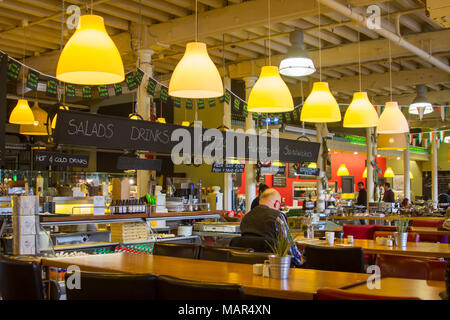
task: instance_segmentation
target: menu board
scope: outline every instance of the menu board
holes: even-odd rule
[[[300,167],[297,170],[297,174],[300,175],[314,176],[318,176],[320,172],[320,169],[316,168]]]
[[[34,154],[34,161],[35,165],[47,166],[70,167],[82,167],[84,168],[88,166],[89,160],[89,155],[82,155],[68,154],[52,152],[40,151],[36,151]]]
[[[214,163],[212,166],[212,171],[210,172],[217,173],[243,173],[245,168],[245,164],[238,164],[224,163],[226,164],[218,163]]]
[[[273,187],[286,187],[286,172],[282,173],[284,174],[279,174],[273,175]]]
[[[157,82],[154,79],[150,78],[149,79],[147,87],[147,93],[152,96],[154,95],[156,87]]]
[[[114,84],[114,91],[116,96],[121,95],[122,93],[122,87],[120,83],[118,84]]]
[[[36,90],[38,85],[39,77],[39,73],[35,71],[30,69],[27,76],[26,87],[32,90]]]
[[[12,80],[17,80],[20,72],[21,66],[18,62],[11,60],[9,61],[7,73],[9,79]]]
[[[56,97],[57,95],[57,81],[53,79],[49,79],[47,82],[46,95],[52,97]]]
[[[74,98],[76,94],[75,87],[75,85],[71,84],[65,84],[65,92],[66,98]]]
[[[110,97],[109,96],[108,87],[105,85],[101,85],[97,87],[98,91],[99,97],[104,98]]]

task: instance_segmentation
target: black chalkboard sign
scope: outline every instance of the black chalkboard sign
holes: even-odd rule
[[[121,83],[117,84],[114,84],[114,91],[116,96],[121,95],[122,93],[122,87]]]
[[[76,94],[75,85],[71,84],[65,84],[65,92],[66,98],[74,98]]]
[[[131,91],[137,88],[138,86],[137,81],[136,83],[135,74],[134,76],[133,72],[130,72],[125,75],[125,81],[127,85],[129,90]]]
[[[49,79],[47,82],[46,95],[52,97],[56,97],[57,95],[57,81],[54,79]]]
[[[46,166],[69,167],[80,167],[84,168],[88,166],[89,160],[89,156],[85,155],[79,155],[59,153],[54,152],[40,151],[36,151],[34,155],[34,161],[35,165]]]
[[[216,104],[216,99],[214,98],[210,98],[208,101],[210,107],[214,107]]]
[[[92,87],[90,86],[83,86],[82,89],[82,98],[85,100],[90,100],[92,97]]]
[[[214,173],[243,173],[245,168],[245,164],[236,164],[224,163],[226,164],[219,163],[215,163],[212,165],[212,169],[211,172]]]
[[[17,80],[20,72],[21,67],[20,63],[16,62],[17,61],[10,60],[8,65],[8,69],[7,74],[9,79],[12,80]]]
[[[186,109],[192,109],[193,107],[193,100],[191,99],[187,99],[186,102]]]
[[[198,99],[200,100],[197,100],[198,105],[198,109],[204,109],[205,107],[205,103],[203,99]]]
[[[109,96],[108,87],[105,85],[101,85],[97,87],[98,91],[98,94],[100,98],[108,98]]]
[[[36,90],[38,85],[39,79],[39,73],[35,71],[30,69],[28,72],[27,76],[26,87],[32,90]]]
[[[286,187],[286,171],[283,172],[285,173],[280,173],[273,176],[273,181],[272,183],[273,187]]]
[[[263,175],[270,175],[281,174],[285,174],[286,172],[286,167],[284,166],[278,166],[266,165],[262,165],[261,168],[260,174]]]
[[[124,170],[149,170],[160,171],[161,169],[161,160],[146,159],[122,156],[118,158],[117,165],[117,169]]]
[[[156,88],[156,84],[157,84],[156,80],[155,80],[151,78],[149,78],[147,88],[147,93],[152,96],[154,95]]]
[[[222,155],[259,160],[266,163],[270,154],[281,162],[316,162],[320,145],[319,143],[285,139],[281,138],[277,139],[264,136],[253,135],[235,132],[231,130],[224,132],[218,130],[214,131],[216,135],[212,140],[202,139],[206,128],[183,127],[178,125],[138,120],[132,120],[126,118],[72,111],[58,110],[58,120],[53,135],[56,144],[60,144],[93,146],[112,149],[143,150],[167,154],[171,154],[173,148],[181,143],[181,138],[174,138],[173,132],[177,130],[177,134],[184,134],[189,137],[191,154],[197,150],[201,152],[209,147],[213,157],[215,148],[211,148],[211,143],[220,143]]]
[[[135,76],[135,81],[138,87],[142,82],[142,80],[144,75],[144,71],[142,71],[142,70],[138,68]]]
[[[164,86],[161,87],[160,97],[163,102],[167,102],[169,96],[168,95],[168,88]]]
[[[320,172],[320,169],[318,168],[298,167],[300,168],[297,168],[297,175],[318,176]]]

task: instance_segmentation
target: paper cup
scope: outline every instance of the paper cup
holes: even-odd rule
[[[262,275],[263,271],[263,264],[253,264],[253,274],[258,275]]]

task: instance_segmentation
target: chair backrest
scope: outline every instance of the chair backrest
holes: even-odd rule
[[[427,276],[427,280],[438,281],[445,281],[445,275],[446,261],[434,260],[430,260],[426,262],[427,264],[428,273]]]
[[[450,299],[450,259],[447,259],[446,267],[445,272],[446,292],[447,290],[447,299]]]
[[[243,286],[236,284],[230,284],[214,283],[186,280],[163,275],[157,278],[157,299],[160,300],[240,300],[244,299]]]
[[[428,275],[428,270],[426,261],[407,256],[389,255],[379,254],[381,255],[377,255],[376,264],[380,267],[381,277],[394,277],[416,279],[427,279]]]
[[[344,236],[347,237],[348,235],[352,235],[355,239],[368,239],[372,240],[373,239],[373,235],[375,231],[378,226],[376,225],[345,225],[343,226]]]
[[[441,226],[442,225],[444,221],[428,220],[413,220],[412,226],[415,227],[432,227],[436,228]],[[423,234],[422,236],[421,234],[421,241],[432,242],[442,242],[441,240],[441,236],[437,235],[427,235]]]
[[[407,241],[408,242],[419,242],[421,238],[420,234],[415,232],[408,232]],[[386,238],[389,236],[393,236],[394,234],[394,232],[388,231],[375,231],[373,240],[376,240],[377,237],[382,237]]]
[[[328,288],[322,288],[317,290],[316,300],[420,300],[420,298],[414,297],[399,297],[376,295],[371,295],[367,294],[355,293],[340,289]]]
[[[204,260],[216,261],[229,262],[230,250],[229,248],[221,247],[216,247],[207,245],[203,245],[200,247],[199,258],[199,259]]]
[[[42,282],[41,268],[39,264],[31,262],[26,262],[8,258],[4,256],[0,256],[0,292],[3,300],[44,300],[44,292]]]
[[[250,264],[263,264],[265,260],[269,260],[268,256],[272,253],[257,252],[253,252],[253,253],[242,251],[232,250],[231,252],[230,250],[229,262],[237,263]]]
[[[187,244],[175,243],[157,242],[154,244],[153,253],[154,255],[158,255],[175,257],[184,258],[194,259],[198,259],[200,249],[200,245],[196,244]]]
[[[318,246],[306,245],[303,252],[304,261],[303,268],[333,271],[353,272],[360,273],[364,273],[364,262],[363,251],[361,247],[343,248],[334,248]]]
[[[156,300],[156,282],[157,276],[153,274],[111,274],[91,272],[80,272],[80,285],[79,289],[72,287],[75,282],[68,278],[72,275],[67,273],[65,276],[66,284],[66,294],[68,300]]]
[[[254,250],[256,252],[271,252],[271,250],[264,237],[253,236],[249,236],[247,235],[245,236],[240,236],[233,238],[230,242],[230,246],[234,247],[245,248],[250,248]]]

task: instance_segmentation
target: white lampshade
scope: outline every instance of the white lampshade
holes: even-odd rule
[[[397,102],[387,102],[383,111],[379,119],[377,129],[377,133],[388,134],[401,133],[405,133],[409,132],[409,127],[408,122],[403,114],[400,109]]]

